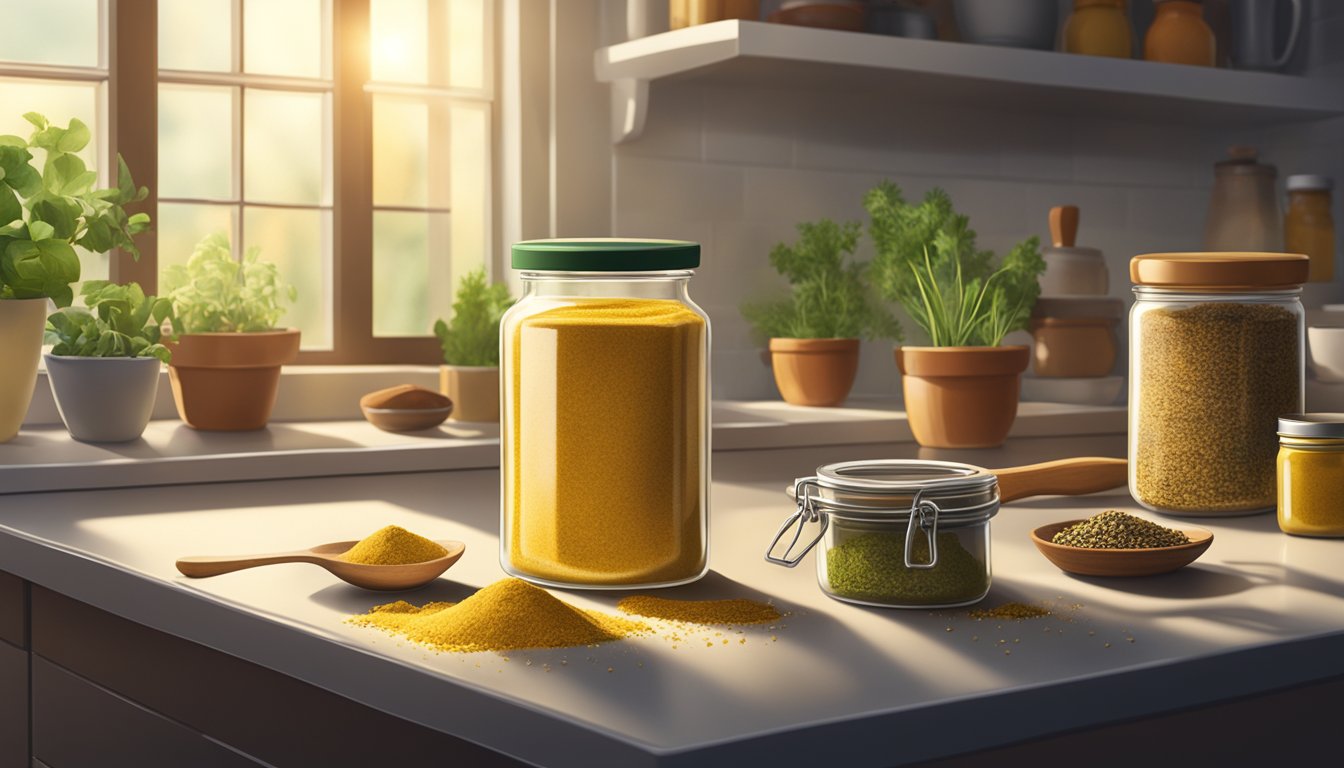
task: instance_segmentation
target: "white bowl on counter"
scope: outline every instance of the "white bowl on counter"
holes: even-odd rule
[[[1344,327],[1308,327],[1307,335],[1308,358],[1312,374],[1317,381],[1332,383],[1344,383]]]
[[[1091,378],[1072,378],[1024,376],[1021,380],[1021,400],[1029,402],[1042,402],[1094,406],[1116,405],[1124,390],[1125,376],[1110,376]]]

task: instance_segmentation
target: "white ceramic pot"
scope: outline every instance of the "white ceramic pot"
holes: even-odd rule
[[[954,5],[957,22],[963,41],[989,45],[1051,50],[1055,43],[1058,19],[1058,8],[1056,0],[955,0]]]
[[[1308,354],[1311,372],[1317,381],[1336,383],[1344,382],[1344,327],[1308,327],[1307,334]]]
[[[1109,289],[1108,273],[1102,252],[1096,248],[1073,247],[1048,247],[1043,250],[1043,258],[1046,263],[1046,270],[1039,280],[1042,296],[1106,296]]]
[[[157,395],[161,366],[160,360],[153,357],[128,358],[124,357],[80,357],[48,355],[44,357],[53,394],[58,411],[72,437],[83,442],[125,442],[138,439],[149,422]]]
[[[441,365],[440,374],[440,392],[448,397],[453,402],[450,420],[468,422],[498,422],[500,410],[500,376],[498,367],[481,367]]]
[[[0,442],[5,442],[16,436],[28,411],[36,381],[36,377],[41,353],[45,323],[49,307],[47,299],[0,299],[0,362],[0,405]]]

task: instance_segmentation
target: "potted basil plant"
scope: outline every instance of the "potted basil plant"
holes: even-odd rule
[[[499,360],[500,348],[499,332],[500,318],[514,302],[505,284],[488,284],[484,268],[465,274],[459,283],[453,306],[453,315],[450,322],[438,319],[433,328],[444,356],[440,371],[440,390],[454,403],[450,419],[468,422],[495,422],[499,421],[500,401]]]
[[[997,264],[993,252],[979,250],[967,217],[956,213],[949,196],[939,188],[932,189],[918,206],[906,203],[898,186],[885,182],[864,197],[877,253],[874,264],[877,285],[885,297],[898,302],[929,337],[930,346],[902,346],[895,349],[911,431],[922,446],[945,448],[993,447],[1003,443],[1016,417],[1021,377],[1030,359],[1027,346],[1000,346],[1005,334],[1027,328],[1039,291],[1038,277],[1046,270],[1036,237],[1021,241]]]
[[[790,282],[789,296],[769,301],[744,304],[741,311],[759,338],[768,342],[774,379],[783,399],[792,404],[811,406],[838,406],[848,397],[858,370],[860,338],[879,339],[901,339],[900,324],[872,292],[869,283],[869,263],[853,261],[862,226],[855,222],[841,225],[829,220],[798,224],[799,239],[794,245],[778,244],[770,251],[770,264]]]
[[[261,429],[267,425],[277,395],[281,366],[294,360],[299,350],[300,330],[275,327],[286,310],[283,300],[294,301],[297,290],[282,283],[276,265],[261,260],[257,247],[248,249],[241,261],[233,258],[228,237],[216,232],[199,241],[187,263],[167,268],[162,287],[175,308],[180,337],[167,345],[172,355],[169,372],[175,402],[180,418],[189,426],[200,430],[233,431]]]
[[[80,281],[80,262],[74,246],[99,254],[118,247],[139,258],[133,237],[150,226],[147,213],[128,214],[123,206],[142,200],[148,194],[144,187],[137,188],[124,161],[118,156],[117,186],[106,189],[94,189],[98,176],[78,155],[92,138],[88,126],[73,118],[65,128],[54,125],[38,113],[25,113],[24,118],[35,127],[28,140],[14,135],[0,135],[0,360],[0,443],[16,436],[28,409],[35,385],[49,303],[65,308],[73,302],[72,284]],[[39,165],[34,153],[44,156]]]
[[[104,281],[87,281],[81,288],[85,307],[65,307],[47,317],[45,341],[53,346],[51,352],[44,356],[50,384],[59,413],[73,439],[89,442],[123,442],[139,439],[150,420],[157,395],[161,365],[172,357],[162,342],[164,322],[173,322],[172,304],[166,299],[146,295],[137,283],[120,285]]]

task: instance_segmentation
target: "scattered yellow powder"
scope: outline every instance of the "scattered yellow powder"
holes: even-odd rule
[[[367,613],[349,618],[351,624],[377,628],[444,651],[465,653],[533,648],[556,648],[606,643],[649,631],[645,624],[592,611],[584,611],[559,600],[546,591],[518,579],[508,578],[485,587],[458,604],[438,602],[419,607],[400,601],[376,607]]]
[[[353,563],[373,565],[397,565],[419,563],[439,558],[447,555],[447,550],[435,542],[410,532],[398,526],[388,525],[362,540],[349,550],[341,555],[342,559]]]
[[[769,623],[781,618],[779,611],[769,604],[743,599],[696,601],[675,600],[643,595],[635,595],[621,600],[616,607],[623,612],[658,619],[699,624],[732,625]]]
[[[1048,616],[1051,612],[1044,608],[1018,603],[1007,603],[991,609],[978,609],[970,612],[971,618],[984,619],[988,618],[997,619],[1027,619]]]

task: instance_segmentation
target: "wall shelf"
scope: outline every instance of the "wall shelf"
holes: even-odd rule
[[[649,99],[649,82],[661,80],[699,80],[720,85],[780,89],[861,90],[911,102],[972,104],[978,107],[1088,115],[1166,123],[1249,125],[1298,122],[1344,115],[1344,94],[1335,83],[1296,76],[1195,67],[968,44],[909,39],[772,24],[729,20],[672,31],[599,49],[594,57],[597,80],[613,84],[613,128],[616,141],[632,140],[641,133]]]

